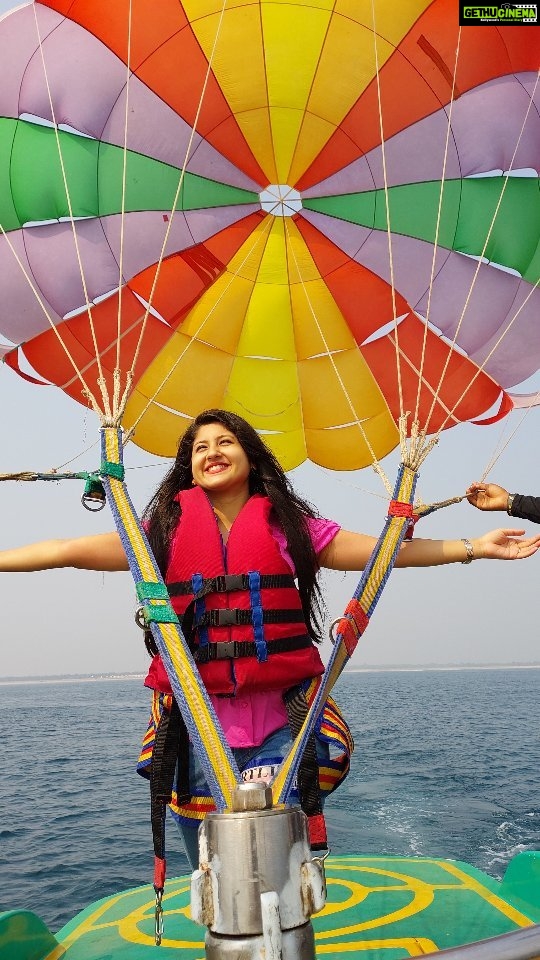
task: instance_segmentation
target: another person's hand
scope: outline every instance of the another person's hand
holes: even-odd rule
[[[526,539],[522,538],[524,529],[495,529],[474,540],[475,558],[512,560],[530,557],[537,552],[540,547],[540,534]]]
[[[469,503],[481,510],[488,511],[507,511],[509,493],[505,488],[493,483],[489,483],[475,482],[470,485],[466,492],[466,496]]]

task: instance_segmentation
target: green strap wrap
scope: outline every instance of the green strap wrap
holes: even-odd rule
[[[136,584],[136,590],[137,598],[141,601],[146,599],[163,600],[169,601],[169,594],[167,589],[164,584],[157,582],[141,581]]]
[[[142,607],[145,620],[148,623],[179,623],[178,617],[170,604],[162,605],[149,604]]]
[[[125,471],[123,464],[110,461],[102,461],[100,468],[100,475],[111,477],[115,479],[124,481]]]

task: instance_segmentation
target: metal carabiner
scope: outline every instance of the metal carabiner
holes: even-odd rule
[[[137,608],[135,612],[134,617],[135,622],[139,628],[145,631],[149,629],[148,623],[146,619],[146,614],[144,605],[142,605]]]
[[[335,619],[331,624],[329,630],[329,637],[332,644],[335,645],[338,637],[333,635],[334,628],[340,623],[343,618],[341,617]]]
[[[97,512],[103,509],[106,504],[106,495],[104,487],[100,479],[94,476],[90,476],[87,480],[84,491],[81,498],[81,502],[84,507],[91,512]]]
[[[312,857],[311,862],[316,862],[324,865],[325,860],[331,855],[331,851],[329,847],[324,851],[317,851],[316,855]]]
[[[162,904],[163,890],[156,890],[155,913],[155,942],[156,946],[161,945],[164,927],[163,920],[163,911]]]

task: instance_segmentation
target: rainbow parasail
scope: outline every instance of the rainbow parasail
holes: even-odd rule
[[[0,21],[0,331],[4,361],[23,376],[55,385],[83,404],[99,378],[114,393],[115,370],[130,374],[123,423],[141,448],[170,457],[189,419],[208,406],[226,407],[244,416],[261,431],[288,470],[307,459],[332,469],[359,469],[397,446],[399,414],[409,410],[429,433],[469,420],[493,422],[521,403],[514,389],[540,368],[540,198],[538,174],[540,159],[539,29],[505,24],[459,26],[456,0],[407,0],[398,4],[357,0],[114,0],[44,0],[18,8]]]

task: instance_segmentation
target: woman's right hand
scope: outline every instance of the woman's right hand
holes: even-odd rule
[[[540,548],[540,534],[527,538],[522,537],[525,531],[521,529],[506,528],[493,530],[473,540],[475,559],[486,559],[509,560],[523,559],[533,556]]]

